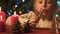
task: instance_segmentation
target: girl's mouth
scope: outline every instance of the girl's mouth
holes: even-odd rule
[[[47,15],[47,10],[42,10],[41,13],[43,15]]]

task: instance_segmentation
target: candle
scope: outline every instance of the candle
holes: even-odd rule
[[[17,20],[18,22],[18,16],[11,16],[11,25],[13,25]]]
[[[6,26],[5,20],[6,16],[5,12],[1,11],[1,6],[0,8],[0,31],[6,31],[4,30],[5,28],[5,24]]]
[[[6,16],[5,12],[0,12],[0,21],[5,21]]]
[[[16,16],[16,11],[14,11],[14,16]]]
[[[11,17],[11,25],[13,25],[17,20],[18,22],[18,15],[16,14],[16,10],[13,15]]]
[[[1,19],[2,22],[2,16],[0,17]]]
[[[0,8],[0,13],[1,11],[1,6]]]
[[[0,20],[2,21],[2,16],[0,16]]]

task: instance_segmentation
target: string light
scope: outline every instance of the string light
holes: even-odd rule
[[[10,13],[12,13],[12,10],[10,10]]]
[[[17,5],[19,5],[19,2],[16,2]]]
[[[20,14],[22,14],[21,10],[19,13]]]
[[[28,10],[27,8],[27,12],[30,12],[29,8]]]
[[[59,17],[59,15],[57,14],[54,15],[57,17]]]
[[[25,0],[22,0],[22,2],[25,2]]]
[[[8,13],[9,17],[11,14],[9,11]]]
[[[57,1],[58,6],[60,7],[60,1]]]
[[[9,11],[8,9],[7,12],[10,17],[11,13],[10,11],[12,10]]]
[[[15,8],[19,7],[17,6],[19,5],[15,5]]]

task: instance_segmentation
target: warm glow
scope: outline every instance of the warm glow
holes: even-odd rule
[[[1,11],[1,6],[0,8],[0,13]]]
[[[16,16],[16,11],[14,11],[14,16]]]
[[[0,20],[2,20],[2,16],[0,16]]]

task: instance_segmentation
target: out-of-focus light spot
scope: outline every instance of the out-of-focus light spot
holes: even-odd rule
[[[19,7],[17,6],[19,5],[15,5],[15,8]]]
[[[10,17],[11,14],[9,10],[7,10],[7,13]]]
[[[60,7],[60,1],[57,1],[58,6]]]
[[[60,11],[60,7],[58,10]]]
[[[19,13],[20,14],[22,14],[21,10]]]
[[[8,13],[9,17],[11,14],[9,11]]]
[[[12,10],[9,11],[12,13]]]
[[[14,11],[14,15],[16,15],[16,11]]]
[[[9,11],[10,10],[7,10],[7,14]]]
[[[27,11],[28,12],[30,12],[29,8]]]
[[[22,0],[22,2],[25,2],[25,0]]]
[[[59,17],[59,15],[57,14],[54,16]]]
[[[16,2],[17,5],[19,5],[19,2]]]

